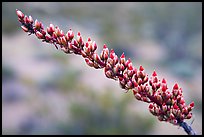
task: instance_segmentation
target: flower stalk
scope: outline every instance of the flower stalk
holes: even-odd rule
[[[83,57],[87,65],[96,69],[104,69],[104,73],[107,78],[115,80],[119,82],[120,87],[126,91],[126,92],[131,91],[137,100],[149,103],[149,109],[150,113],[157,117],[159,121],[163,121],[168,122],[174,125],[181,126],[187,134],[191,135],[195,135],[195,133],[191,127],[183,120],[192,118],[192,112],[191,112],[194,107],[194,102],[192,102],[188,105],[186,105],[183,95],[182,88],[176,83],[171,90],[167,85],[166,79],[159,80],[157,74],[154,70],[150,78],[141,64],[139,68],[134,67],[130,58],[126,60],[124,52],[119,58],[115,53],[113,49],[109,49],[105,43],[100,54],[96,52],[98,46],[95,41],[93,41],[89,37],[86,42],[82,36],[80,32],[78,32],[76,38],[71,28],[65,33],[57,26],[51,24],[45,29],[42,23],[37,20],[34,21],[31,16],[24,15],[21,11],[16,9],[16,13],[18,17],[18,21],[21,23],[21,27],[24,31],[30,35],[33,34],[39,39],[46,43],[53,44],[57,49],[61,49],[64,53],[69,54],[74,54],[79,55]]]

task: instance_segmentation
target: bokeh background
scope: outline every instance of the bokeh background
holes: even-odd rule
[[[177,82],[182,87],[185,100],[188,105],[192,101],[196,102],[193,111],[193,119],[185,121],[190,124],[194,118],[192,127],[198,134],[202,134],[202,3],[197,2],[183,3],[175,2],[155,3],[143,2],[127,3],[123,2],[113,3],[84,3],[82,2],[70,3],[18,2],[20,3],[4,2],[2,4],[2,134],[150,134],[158,135],[161,134],[175,134],[186,135],[183,129],[166,122],[159,122],[148,110],[148,104],[135,99],[131,92],[125,93],[119,86],[118,82],[106,78],[102,70],[96,70],[87,66],[85,62],[80,56],[72,55],[67,55],[48,44],[40,42],[34,35],[28,36],[22,31],[18,22],[15,10],[18,9],[43,23],[45,27],[52,23],[60,27],[65,33],[71,27],[75,34],[80,31],[85,41],[89,36],[98,44],[98,54],[105,42],[109,49],[113,48],[119,57],[123,51],[127,58],[131,58],[135,67],[142,65],[150,76],[155,69],[159,78],[166,78],[169,89]]]

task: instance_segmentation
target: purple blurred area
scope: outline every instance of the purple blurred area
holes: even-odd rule
[[[57,3],[47,2],[3,2],[2,5],[2,134],[6,135],[37,134],[115,134],[135,134],[158,135],[162,134],[169,135],[183,135],[187,134],[182,129],[165,122],[161,122],[148,111],[148,104],[135,99],[131,92],[126,93],[122,90],[117,82],[106,78],[102,70],[96,70],[87,66],[82,57],[74,55],[67,55],[62,52],[51,45],[42,42],[33,35],[29,36],[23,32],[17,19],[16,12],[17,8],[27,15],[31,15],[33,19],[37,19],[43,23],[45,28],[51,23],[55,24],[66,33],[71,27],[75,34],[80,31],[85,41],[89,37],[97,43],[98,47],[97,51],[99,54],[105,42],[109,49],[113,48],[119,57],[124,51],[127,58],[131,58],[133,64],[137,69],[141,64],[150,76],[155,69],[160,79],[164,78],[167,80],[168,88],[172,89],[174,83],[178,83],[183,90],[183,94],[187,104],[194,101],[193,118],[185,122],[190,124],[193,119],[195,119],[192,125],[197,134],[202,135],[202,22],[202,2],[158,2],[154,3],[144,2],[128,2],[106,3],[94,2],[90,3],[82,2],[61,2]]]

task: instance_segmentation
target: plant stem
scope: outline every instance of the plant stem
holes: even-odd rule
[[[179,125],[184,128],[185,132],[189,135],[196,135],[195,131],[191,128],[192,127],[185,122],[183,120]]]

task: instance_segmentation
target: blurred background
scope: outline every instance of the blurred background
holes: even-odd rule
[[[11,3],[3,2],[2,5],[2,134],[145,134],[149,135],[170,134],[175,134],[186,135],[183,129],[166,122],[159,122],[148,110],[148,104],[135,99],[131,92],[126,93],[122,90],[117,82],[106,78],[102,70],[96,70],[87,66],[82,57],[74,55],[67,55],[49,44],[43,43],[33,35],[29,36],[23,32],[17,19],[16,13],[16,9],[21,10],[24,14],[29,15],[43,23],[45,28],[51,23],[60,27],[66,33],[71,27],[75,34],[80,31],[85,41],[89,37],[97,43],[99,49],[96,51],[100,52],[104,43],[107,44],[108,48],[113,48],[119,57],[124,51],[126,58],[131,58],[134,66],[137,68],[142,64],[149,76],[156,69],[159,79],[165,78],[171,90],[176,81],[183,90],[183,94],[187,104],[194,100],[193,118],[185,122],[190,123],[194,120],[192,127],[198,134],[202,134],[202,30],[202,3],[197,2],[183,3],[176,2],[154,3],[143,2],[127,3],[123,2],[113,3],[85,3],[81,2],[71,3],[50,3],[27,2]]]

